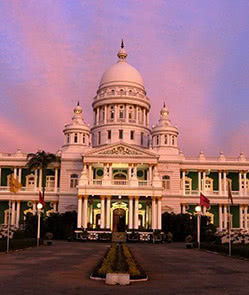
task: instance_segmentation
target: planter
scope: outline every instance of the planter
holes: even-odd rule
[[[116,284],[123,285],[129,285],[130,283],[130,275],[127,273],[107,273],[105,283],[109,285],[118,285]]]

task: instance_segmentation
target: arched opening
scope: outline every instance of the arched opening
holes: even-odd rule
[[[125,232],[125,226],[126,214],[125,210],[121,208],[118,208],[113,211],[113,232]]]

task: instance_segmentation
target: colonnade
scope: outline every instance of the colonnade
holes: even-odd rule
[[[227,177],[228,171],[218,171],[218,194],[221,195],[227,195],[227,184]],[[239,171],[239,194],[242,195],[246,195],[248,194],[247,187],[247,171]],[[206,188],[205,186],[207,174],[210,172],[204,171],[198,171],[198,187],[199,193],[201,190],[204,194],[206,192]],[[182,171],[183,191],[183,195],[187,194],[186,193],[185,188],[185,181],[186,171]],[[222,172],[223,174],[223,179],[222,176]]]
[[[162,203],[161,197],[152,197],[151,214],[147,207],[146,209],[146,218],[148,222],[149,215],[151,215],[151,227],[153,230],[157,229],[161,229],[162,225],[161,219]],[[139,230],[139,196],[128,196],[128,229],[134,229]],[[110,229],[111,225],[111,196],[100,196],[100,202],[101,206],[100,207],[101,212],[100,219],[100,228],[102,229],[107,228],[105,229]],[[89,217],[88,202],[88,196],[84,196],[78,195],[78,208],[77,227],[79,228],[84,227],[82,228],[87,228],[89,218],[91,220],[93,219]]]
[[[21,204],[21,201],[19,200],[11,200],[11,206],[10,208],[11,212],[10,217],[11,215],[10,224],[10,225],[15,226],[18,228],[19,228],[20,222]],[[37,205],[38,201],[32,201],[32,207],[30,207],[30,209],[32,208],[32,214],[35,215],[37,210]],[[52,208],[55,213],[57,210],[57,202],[53,202],[53,208]],[[1,208],[1,201],[0,203],[0,210]],[[27,202],[29,201],[24,201]]]
[[[219,209],[219,230],[221,231],[227,229],[228,229],[229,215],[229,213],[228,204],[220,204],[218,205]],[[240,206],[239,204],[239,225],[240,229],[242,229],[248,231],[248,205],[241,204]],[[183,214],[187,213],[186,208],[187,204],[182,204],[182,212]],[[207,210],[204,206],[203,208],[203,214],[206,215],[206,210]]]
[[[37,191],[42,189],[42,171],[43,170],[39,169],[39,184],[37,187],[38,173],[38,169],[34,170],[34,182],[33,191]],[[22,175],[22,167],[14,167],[14,171],[13,172],[14,178],[16,178],[17,179],[19,183],[21,183]],[[58,174],[58,168],[55,168],[55,173],[54,178],[55,176],[54,184],[55,182],[53,190],[55,192],[57,192]],[[2,167],[0,167],[0,178],[1,180],[2,168]]]

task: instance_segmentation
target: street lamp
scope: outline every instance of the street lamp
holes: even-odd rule
[[[37,234],[37,247],[39,246],[40,242],[40,216],[41,210],[43,207],[44,206],[40,203],[37,204],[38,215],[38,219]]]
[[[197,206],[196,205],[195,210],[197,214],[197,238],[198,248],[200,251],[200,226],[201,210],[201,206]]]

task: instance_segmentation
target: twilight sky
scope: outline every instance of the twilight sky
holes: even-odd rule
[[[27,152],[35,152],[39,148],[55,153],[63,143],[63,125],[71,120],[73,108],[79,100],[83,110],[85,122],[92,124],[93,117],[91,105],[103,72],[112,64],[116,62],[121,38],[125,40],[125,47],[128,53],[128,62],[141,73],[152,106],[150,116],[151,126],[157,123],[160,110],[164,101],[169,109],[171,122],[179,128],[179,146],[185,155],[198,155],[201,150],[208,156],[217,156],[221,150],[225,155],[237,157],[242,150],[249,157],[249,0],[155,0],[127,0],[123,1],[103,0],[41,0],[1,0],[0,8],[0,152],[14,152],[18,147]]]

